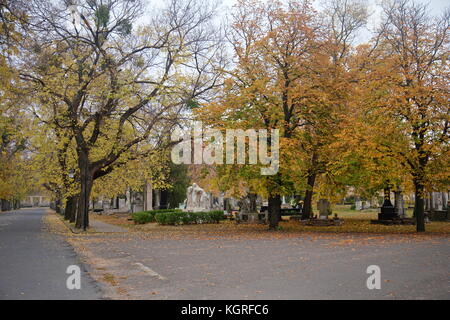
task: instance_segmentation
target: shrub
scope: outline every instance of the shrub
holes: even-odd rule
[[[155,220],[155,216],[154,213],[147,211],[144,211],[140,212],[136,212],[132,214],[132,218],[135,223],[138,224],[143,224],[156,221]]]
[[[160,212],[155,215],[155,219],[157,223],[164,225],[194,224],[195,223],[201,224],[202,223],[219,223],[219,221],[224,219],[223,211],[197,212],[191,212],[174,211],[170,212]]]
[[[166,212],[184,212],[180,209],[175,209],[175,208],[173,209],[159,209],[147,211],[147,212],[151,212],[155,214],[157,213]]]
[[[155,222],[156,218],[156,215],[160,213],[183,213],[181,209],[158,209],[156,210],[145,211],[137,212],[133,213],[132,216],[133,221],[137,224],[143,224],[153,222]],[[172,222],[172,220],[176,218],[171,216],[168,219],[168,221]]]
[[[225,216],[223,211],[217,210],[219,211],[211,211],[209,212],[210,218],[213,221],[211,222],[219,223],[220,221],[225,219]]]

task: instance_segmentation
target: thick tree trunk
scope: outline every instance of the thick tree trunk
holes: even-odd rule
[[[76,196],[72,196],[67,199],[66,206],[64,213],[64,219],[66,220],[70,220],[68,221],[73,222],[75,221],[77,205],[78,197]]]
[[[269,229],[272,230],[276,230],[278,226],[280,218],[281,204],[281,197],[280,195],[277,195],[273,196],[269,196],[268,200],[269,220]]]
[[[88,158],[87,154],[79,154],[80,181],[81,191],[79,195],[77,212],[75,224],[76,228],[83,228],[84,231],[89,225],[89,217],[88,213],[89,209],[89,200],[92,188],[93,182],[93,174],[90,169]]]
[[[56,213],[61,214],[61,213],[62,207],[61,209],[62,202],[61,195],[58,193],[55,200],[55,209]]]
[[[417,232],[425,232],[425,223],[424,202],[424,186],[422,182],[418,181],[414,181],[415,191],[415,206],[414,210],[416,217],[416,228]]]
[[[306,189],[304,204],[302,212],[302,218],[303,220],[308,219],[312,217],[312,204],[313,192],[315,183],[316,175],[315,173],[312,173],[308,175],[307,184],[307,191]]]

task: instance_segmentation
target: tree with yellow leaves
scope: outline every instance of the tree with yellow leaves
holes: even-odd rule
[[[372,46],[360,49],[365,57],[360,59],[359,66],[365,76],[361,85],[366,90],[365,101],[361,101],[365,120],[371,128],[371,140],[376,146],[376,151],[402,165],[405,171],[409,173],[415,188],[415,211],[418,232],[425,232],[424,215],[424,191],[437,181],[448,181],[449,169],[448,161],[449,153],[449,117],[450,111],[449,80],[450,10],[446,10],[440,18],[431,16],[426,5],[418,4],[408,0],[399,0],[385,3],[383,7],[383,20]]]
[[[88,203],[94,181],[133,161],[169,147],[171,142],[167,137],[184,107],[195,98],[199,99],[210,89],[215,87],[218,76],[212,73],[215,61],[220,63],[220,50],[212,45],[218,40],[211,23],[214,13],[213,7],[190,1],[176,0],[168,1],[159,15],[155,15],[147,26],[133,31],[133,24],[143,11],[142,2],[121,0],[97,1],[83,1],[75,7],[65,0],[52,2],[35,0],[28,5],[31,31],[24,46],[20,76],[23,81],[29,84],[28,89],[36,98],[36,115],[45,123],[50,123],[66,133],[67,139],[72,139],[76,150],[77,176],[80,188],[76,222],[77,228],[88,227]]]

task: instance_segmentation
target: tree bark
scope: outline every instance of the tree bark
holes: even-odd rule
[[[268,200],[269,220],[269,229],[272,230],[276,230],[278,226],[280,218],[281,204],[281,197],[280,195],[277,195],[273,196],[269,196]]]
[[[78,198],[77,196],[72,196],[67,199],[66,206],[64,214],[64,219],[66,220],[70,220],[68,221],[73,222],[75,221],[76,213]]]
[[[308,219],[312,217],[312,204],[313,192],[315,183],[316,175],[315,173],[312,173],[308,175],[307,182],[307,191],[306,189],[304,204],[302,212],[302,219],[304,220]]]
[[[61,209],[62,201],[62,197],[60,192],[57,192],[55,200],[55,212],[59,214],[61,214],[61,213],[62,207]]]
[[[89,225],[89,217],[88,213],[89,209],[89,200],[92,188],[93,182],[93,176],[94,176],[89,164],[88,155],[85,153],[80,153],[78,162],[80,171],[80,181],[81,191],[79,195],[77,212],[75,224],[76,228],[83,228],[84,231]]]
[[[424,202],[424,186],[422,182],[417,180],[414,181],[415,191],[415,206],[414,210],[416,217],[416,231],[419,232],[425,232],[425,223]]]

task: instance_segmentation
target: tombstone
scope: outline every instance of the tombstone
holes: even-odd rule
[[[126,207],[126,199],[120,198],[118,200],[118,209],[122,209]]]
[[[111,201],[109,200],[103,200],[102,203],[103,208],[105,211],[111,209]]]
[[[356,202],[355,200],[355,210],[359,210],[358,211],[363,209],[363,202],[361,200],[357,200]]]
[[[435,210],[440,211],[444,210],[443,209],[443,199],[442,194],[443,193],[439,192],[434,193],[436,194],[435,199],[436,199],[435,204]]]
[[[325,220],[329,218],[327,217],[332,214],[331,206],[329,201],[326,199],[320,199],[317,203],[317,208],[319,211],[319,217],[321,220]]]
[[[378,215],[378,220],[393,220],[398,218],[395,208],[392,204],[391,200],[390,199],[390,188],[388,187],[384,189],[384,202],[381,208],[381,212]]]
[[[373,197],[371,200],[371,207],[376,208],[380,207],[379,206],[379,199],[377,197]]]
[[[444,208],[447,209],[448,209],[449,201],[448,192],[444,192],[442,193],[443,197]]]
[[[143,194],[139,192],[133,192],[132,195],[132,212],[139,212],[144,210]]]
[[[404,201],[402,191],[400,187],[394,192],[395,197],[394,201],[397,214],[400,217],[405,217],[406,215],[406,214],[404,206]]]

